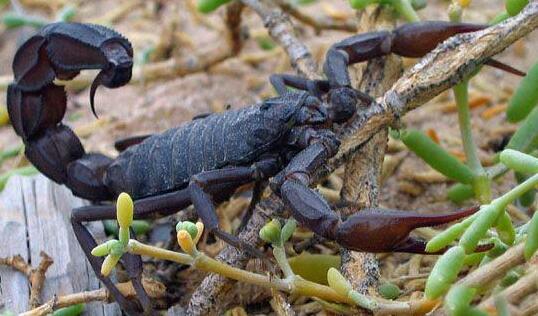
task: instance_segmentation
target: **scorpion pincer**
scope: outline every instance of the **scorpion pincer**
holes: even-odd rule
[[[128,192],[135,200],[135,219],[170,215],[192,204],[208,230],[220,238],[255,255],[263,256],[258,249],[219,229],[214,204],[229,198],[239,186],[252,182],[257,183],[269,179],[271,188],[283,201],[297,220],[317,234],[336,241],[342,246],[350,249],[373,252],[402,252],[425,253],[425,243],[408,235],[416,227],[437,225],[456,220],[475,212],[475,208],[448,214],[426,215],[408,212],[368,209],[341,220],[320,195],[310,188],[310,175],[337,152],[340,142],[331,130],[333,124],[345,123],[356,113],[358,106],[368,106],[372,100],[369,96],[351,88],[347,65],[392,52],[407,56],[422,56],[453,34],[481,29],[483,26],[430,22],[420,24],[405,25],[393,32],[381,32],[361,34],[334,45],[328,53],[324,69],[328,79],[313,81],[290,75],[275,75],[270,79],[280,96],[241,109],[208,115],[156,135],[129,139],[117,145],[123,150],[115,160],[98,153],[86,153],[75,133],[61,122],[66,110],[66,96],[63,88],[54,83],[54,79],[72,80],[83,69],[100,69],[91,87],[90,100],[94,115],[93,97],[99,84],[112,89],[127,84],[131,78],[133,50],[129,41],[116,32],[103,26],[77,23],[58,23],[47,25],[18,49],[13,62],[14,82],[9,86],[7,103],[10,119],[16,132],[24,140],[26,157],[47,177],[70,188],[75,195],[93,201],[111,201],[121,192]],[[89,254],[97,244],[82,222],[115,218],[115,207],[110,204],[84,206],[73,210],[71,217],[74,232],[94,270],[119,304],[128,314],[152,313],[151,301],[141,285],[142,262],[140,256],[126,255],[121,259],[137,292],[139,302],[126,299],[108,277],[101,276],[100,269],[103,259]],[[288,86],[300,89],[293,92],[288,91]]]

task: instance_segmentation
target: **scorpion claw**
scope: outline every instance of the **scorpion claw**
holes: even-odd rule
[[[401,252],[419,254],[436,254],[439,252],[432,253],[430,253],[426,252],[426,242],[422,240],[411,237],[408,237],[407,239],[395,246],[394,246],[392,251],[397,252]],[[444,249],[438,253],[442,253],[446,250]]]
[[[485,62],[485,64],[490,66],[501,70],[518,76],[525,77],[526,73],[511,66],[494,59],[490,59]]]
[[[408,236],[414,228],[440,225],[466,217],[478,211],[479,207],[473,207],[449,214],[440,214],[428,215],[411,212],[406,212],[390,210],[367,209],[356,214],[350,217],[339,226],[336,233],[336,239],[339,244],[347,248],[355,250],[373,252],[402,252],[425,253],[425,243]]]

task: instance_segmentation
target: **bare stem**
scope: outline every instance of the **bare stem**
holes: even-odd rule
[[[357,32],[357,27],[354,23],[346,21],[341,22],[331,19],[327,17],[321,18],[313,17],[306,14],[297,8],[292,4],[285,0],[273,0],[281,9],[297,19],[297,20],[314,28],[317,34],[323,30],[337,30],[351,32]]]
[[[192,257],[186,254],[176,252],[152,246],[146,245],[137,241],[138,240],[130,239],[129,244],[128,251],[133,254],[141,255],[163,260],[167,260],[175,262],[186,265],[192,265],[193,261]]]
[[[10,266],[14,269],[19,271],[27,276],[30,284],[30,297],[29,304],[31,308],[38,306],[40,305],[39,298],[45,279],[45,274],[48,269],[53,263],[52,258],[45,253],[41,251],[40,255],[42,258],[37,268],[33,269],[20,255],[15,256],[6,258],[0,258],[0,265],[6,265]]]
[[[313,60],[310,52],[304,43],[297,38],[294,28],[288,16],[278,7],[274,5],[271,1],[259,0],[241,0],[242,3],[256,12],[262,20],[270,35],[279,45],[285,49],[290,59],[292,66],[302,75],[311,79],[319,78],[317,71],[317,66]]]
[[[485,265],[472,272],[459,281],[457,283],[467,287],[476,288],[486,287],[490,283],[502,277],[511,269],[525,262],[524,253],[524,243],[521,243],[509,249],[502,255]]]
[[[505,289],[501,292],[495,295],[503,295],[509,303],[516,303],[526,296],[535,292],[538,288],[538,270],[535,266],[533,269],[524,276],[515,283]],[[485,300],[478,306],[483,309],[489,310],[494,308],[494,299],[495,298],[491,297]]]

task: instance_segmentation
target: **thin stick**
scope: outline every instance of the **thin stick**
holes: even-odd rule
[[[311,79],[321,78],[317,72],[317,66],[313,59],[311,53],[304,43],[297,38],[293,25],[290,20],[289,16],[285,13],[271,1],[259,0],[241,0],[242,3],[256,12],[262,20],[270,35],[280,46],[284,48],[288,55],[292,65],[301,75]]]
[[[503,276],[511,269],[525,262],[524,253],[524,242],[510,248],[502,255],[485,265],[472,272],[456,283],[469,287],[481,288],[486,286],[490,283],[501,278]]]
[[[524,276],[515,283],[505,289],[501,292],[494,295],[503,295],[506,299],[508,303],[516,304],[517,303],[530,294],[535,293],[538,289],[538,268],[534,267]],[[490,310],[495,308],[494,297],[492,296],[479,304],[479,308]]]
[[[227,37],[233,56],[237,56],[241,50],[243,45],[240,26],[241,26],[241,15],[245,6],[240,1],[234,1],[226,7],[225,23],[228,30]]]
[[[284,0],[273,0],[281,9],[301,22],[310,26],[314,28],[318,35],[322,30],[337,30],[349,32],[356,32],[357,28],[356,24],[350,21],[336,21],[327,17],[320,18],[307,15],[290,3]]]
[[[42,316],[51,314],[55,310],[61,308],[83,303],[95,302],[98,301],[107,303],[112,302],[112,297],[106,288],[102,288],[97,290],[83,292],[56,297],[44,304],[25,313],[20,314],[20,316]],[[143,279],[142,282],[145,289],[150,297],[155,299],[164,298],[166,293],[166,289],[164,285],[156,281],[147,279]],[[117,287],[122,294],[128,298],[136,297],[136,293],[130,281],[125,283],[117,284]]]
[[[40,305],[40,299],[39,299],[45,278],[45,274],[48,269],[53,263],[53,259],[44,252],[41,252],[40,255],[42,259],[41,260],[37,268],[33,269],[20,255],[15,256],[6,258],[0,258],[0,265],[5,265],[10,266],[14,269],[21,272],[26,275],[29,281],[30,285],[30,295],[29,304],[30,308],[34,308]]]

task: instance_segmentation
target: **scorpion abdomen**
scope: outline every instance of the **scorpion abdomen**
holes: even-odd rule
[[[282,137],[288,132],[291,127],[289,120],[290,116],[297,109],[297,103],[286,103],[282,102],[281,111],[270,111],[264,107],[263,103],[238,110],[232,110],[221,113],[212,114],[202,119],[198,119],[181,126],[148,138],[138,145],[129,148],[119,155],[115,162],[108,168],[105,178],[105,182],[110,189],[116,192],[129,192],[133,197],[138,198],[184,188],[192,176],[204,171],[219,169],[228,166],[250,165],[265,153],[278,150],[277,146]],[[271,104],[272,108],[279,105]]]

